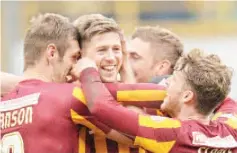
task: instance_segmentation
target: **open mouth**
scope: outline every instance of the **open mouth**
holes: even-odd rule
[[[112,72],[116,70],[116,65],[111,65],[109,66],[101,66],[101,69],[108,72]]]

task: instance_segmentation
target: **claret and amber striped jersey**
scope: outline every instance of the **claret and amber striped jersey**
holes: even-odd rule
[[[128,135],[134,137],[134,144],[142,147],[147,150],[157,153],[205,153],[220,152],[233,153],[237,152],[237,116],[234,115],[224,116],[229,118],[226,122],[218,121],[211,121],[208,125],[200,123],[198,120],[190,120],[182,121],[175,119],[165,117],[157,116],[141,115],[125,108],[117,103],[105,87],[100,81],[99,75],[95,69],[85,69],[81,75],[81,79],[83,90],[88,102],[88,106],[93,114],[102,122],[110,127]],[[87,96],[95,93],[91,87],[93,87],[101,90],[92,96]],[[221,117],[216,119],[221,120]]]
[[[113,97],[117,99],[121,104],[126,105],[131,105],[140,107],[155,108],[159,108],[166,94],[166,91],[165,91],[163,86],[158,86],[154,84],[145,83],[143,84],[134,84],[114,83],[106,83],[105,85],[109,90]],[[82,141],[83,139],[85,143],[81,143],[79,144],[81,149],[79,153],[87,153],[91,152],[96,153],[102,153],[100,152],[107,153],[144,153],[148,152],[141,148],[137,147],[130,147],[127,145],[118,143],[114,141],[108,139],[103,135],[97,135],[91,132],[90,128],[85,128],[79,131],[82,136],[80,138]]]
[[[110,128],[94,119],[91,115],[87,107],[85,98],[80,87],[70,84],[49,83],[38,80],[24,80],[14,90],[2,98],[0,103],[1,139],[1,152],[12,153],[27,153],[31,152],[38,153],[50,153],[54,152],[63,153],[83,153],[107,151],[112,153],[115,149],[112,152],[111,148],[117,148],[117,152],[130,150],[129,146],[119,145],[116,143],[105,139],[105,134],[110,131]],[[148,105],[157,102],[159,106],[165,95],[163,88],[150,84],[143,85],[107,84],[108,87],[114,97],[125,102],[123,103],[130,102],[134,105],[138,104],[142,106]],[[147,101],[146,103],[137,104],[140,102],[138,99]],[[157,98],[149,99],[148,95],[152,95]],[[147,94],[141,94],[141,91],[145,91]],[[145,151],[141,149],[136,149],[141,152]],[[155,96],[157,92],[159,92],[159,96]],[[136,93],[139,93],[138,98]]]
[[[1,151],[7,153],[50,153],[54,152],[65,153],[78,153],[78,130],[77,123],[85,126],[89,126],[98,133],[106,133],[111,129],[93,119],[83,101],[78,98],[80,89],[71,84],[65,84],[49,83],[38,80],[27,80],[22,82],[10,93],[3,98],[0,104],[1,116],[0,114],[1,123]]]

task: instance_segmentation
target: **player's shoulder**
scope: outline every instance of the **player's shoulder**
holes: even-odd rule
[[[50,82],[46,82],[41,80],[33,79],[27,79],[29,80],[24,80],[20,82],[17,86],[17,88],[21,88],[22,89],[26,88],[35,90],[40,89],[47,90],[45,91],[50,90],[54,90],[58,92],[63,91],[70,89],[74,89],[76,87],[81,87],[78,85],[76,85],[72,83],[62,83]]]
[[[211,148],[221,147],[222,148],[228,148],[229,143],[232,143],[233,147],[237,145],[236,136],[236,131],[235,131],[225,124],[220,122],[212,122],[212,121],[208,124],[204,124],[201,122],[197,120],[185,120],[187,121],[182,121],[182,125],[178,133],[179,141],[181,143],[187,143],[191,145],[200,146],[207,146]]]
[[[229,97],[227,97],[222,103],[215,111],[215,113],[219,112],[228,113],[237,113],[237,102]]]
[[[60,97],[61,101],[63,99],[68,101],[75,102],[82,101],[82,99],[86,99],[84,97],[84,95],[80,86],[70,83],[49,83],[51,84],[47,85],[49,89],[50,87],[50,92],[47,93],[50,93],[59,97]]]
[[[51,92],[53,92],[59,95],[62,94],[69,94],[70,92],[70,95],[73,91],[74,90],[80,88],[80,86],[70,83],[47,83],[43,84],[41,88],[43,88]]]
[[[233,117],[230,117],[231,120],[227,120],[228,122],[229,123],[225,122],[215,121],[210,121],[209,124],[204,124],[201,122],[197,120],[189,120],[182,122],[182,131],[185,131],[192,134],[197,131],[203,133],[208,136],[213,136],[217,134],[225,135],[229,135],[233,134],[233,130],[236,136],[237,132],[235,129],[236,128],[237,130],[237,127],[236,127],[232,125],[236,125],[237,118],[235,117],[237,116],[229,115]]]
[[[208,135],[210,134],[212,130],[216,130],[217,125],[214,125],[212,122],[212,125],[208,125],[204,124],[201,122],[197,120],[186,120],[182,121],[182,124],[181,129],[179,134],[182,135],[190,135],[188,136],[193,137],[193,135],[196,131],[207,134]]]
[[[232,129],[234,129],[237,133],[237,112],[233,113],[231,113],[219,112],[215,114],[212,119],[213,122],[217,122],[225,125],[231,128]]]
[[[19,90],[23,91],[25,94],[29,94],[29,92],[38,92],[40,93],[40,97],[45,97],[42,99],[56,99],[56,101],[72,101],[74,92],[80,89],[80,86],[70,83],[62,83],[46,82],[39,80],[27,80],[20,82],[20,84],[18,86]]]
[[[77,87],[78,88],[79,88],[81,87],[72,83],[57,83],[49,82],[51,83],[46,83],[45,86],[47,86],[55,88],[59,88],[59,90],[66,89],[73,89]]]
[[[237,135],[237,131],[232,128],[226,124],[221,122],[212,122],[211,120],[209,124],[203,124],[197,121],[195,122],[190,122],[188,134],[192,141],[192,144],[197,145],[202,145],[211,147],[215,148],[218,147],[220,148],[237,147],[237,138],[236,140]]]

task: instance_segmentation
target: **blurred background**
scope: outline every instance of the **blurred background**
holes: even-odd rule
[[[185,46],[185,51],[188,51],[193,48],[200,48],[208,52],[215,53],[221,56],[225,63],[232,67],[235,71],[234,76],[231,95],[233,98],[237,99],[237,73],[236,75],[237,67],[237,1],[183,1],[145,1],[141,2],[137,1],[74,1],[38,1],[21,2],[19,1],[1,1],[1,71],[4,71],[16,74],[21,75],[23,70],[23,41],[26,30],[29,25],[29,20],[34,16],[38,14],[47,12],[58,13],[69,17],[73,20],[81,15],[91,13],[100,13],[106,16],[114,18],[121,26],[127,36],[131,34],[136,26],[151,25],[160,25],[171,30],[180,36]]]

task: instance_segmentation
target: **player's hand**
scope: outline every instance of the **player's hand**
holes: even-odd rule
[[[79,79],[80,75],[82,71],[88,68],[93,68],[98,69],[94,61],[89,58],[83,57],[85,58],[82,58],[79,60],[78,61],[74,66],[71,71],[71,75],[77,79]]]
[[[126,43],[126,41],[123,33],[122,31],[119,33],[120,37],[122,50],[123,56],[123,61],[120,71],[121,82],[128,83],[135,83],[136,81],[135,82],[135,77],[133,73],[132,68],[129,61],[128,56],[127,48]]]
[[[128,56],[126,42],[125,38],[124,33],[123,31],[120,31],[119,34],[121,45],[121,47],[123,55],[127,57]]]

